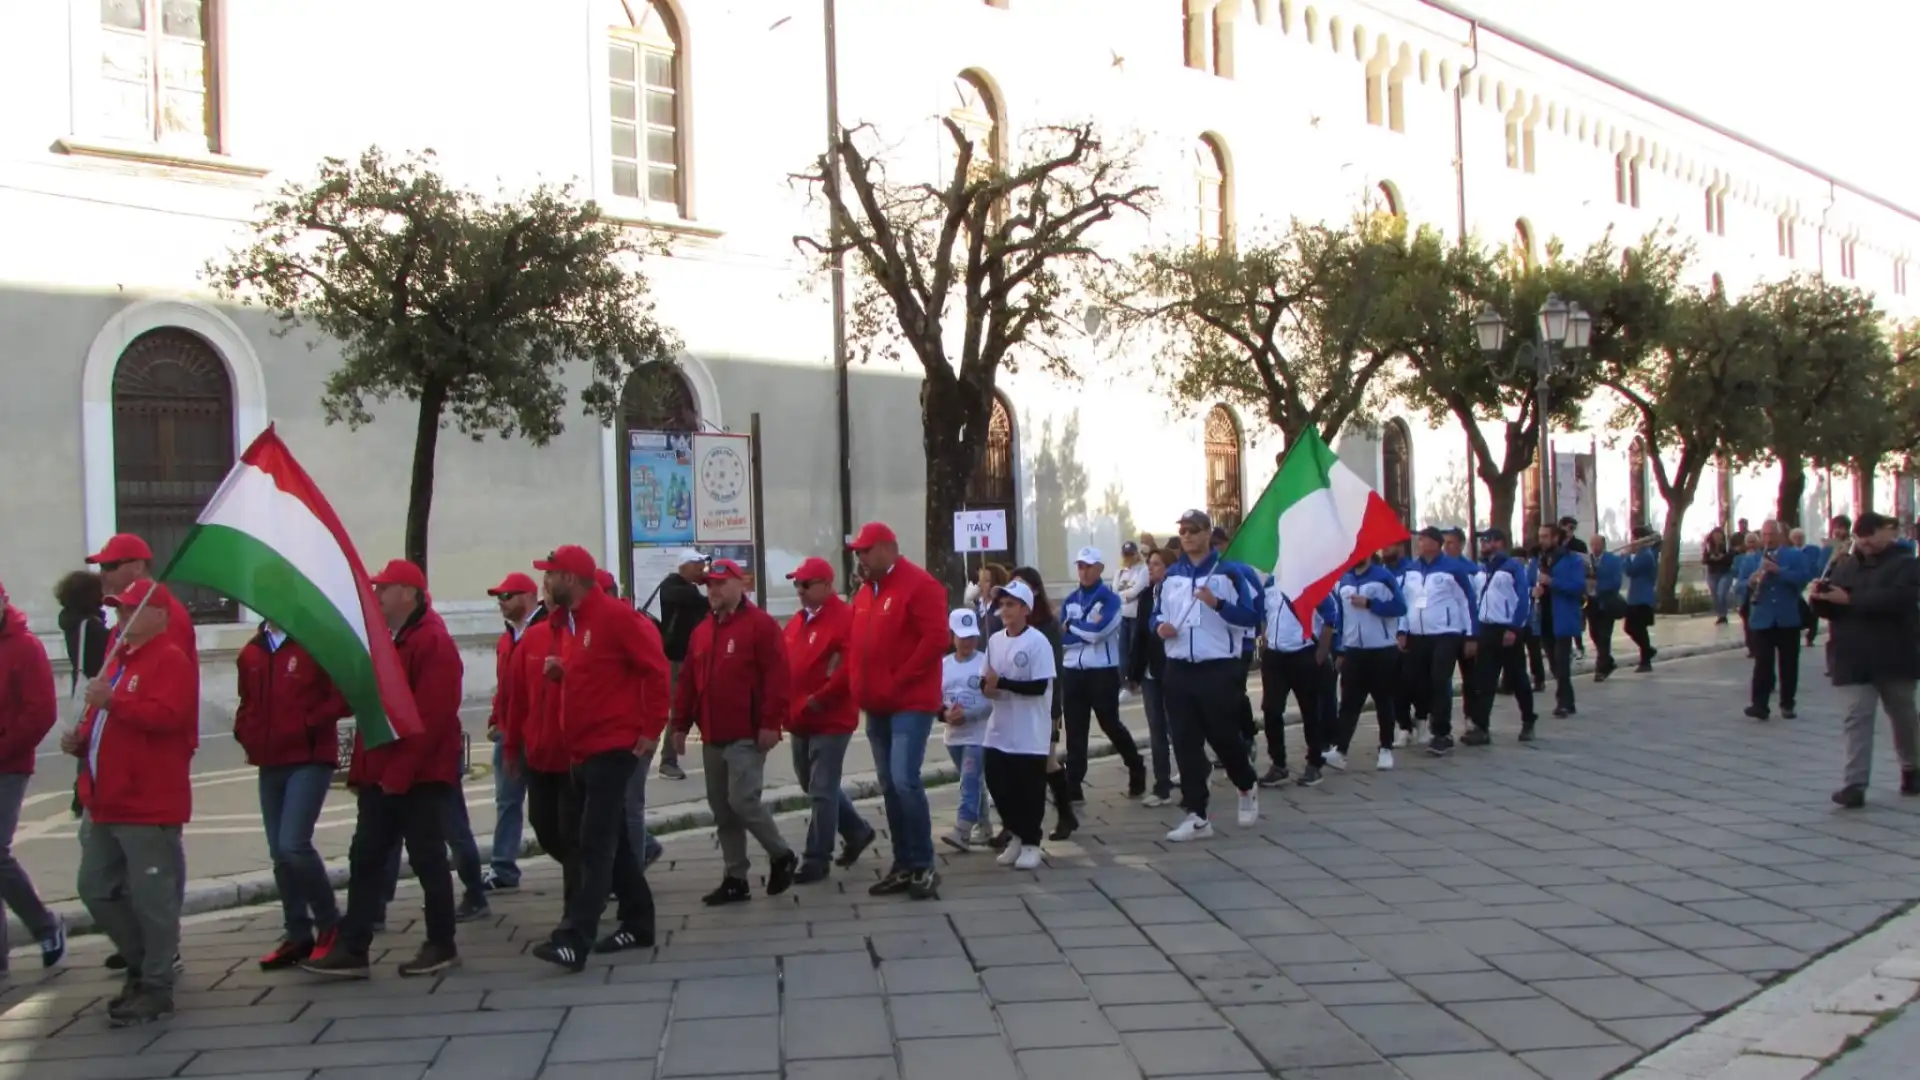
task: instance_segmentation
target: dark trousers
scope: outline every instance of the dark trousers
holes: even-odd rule
[[[1423,723],[1427,717],[1428,701],[1417,694],[1422,682],[1414,675],[1417,661],[1410,649],[1396,651],[1398,668],[1393,693],[1394,718],[1399,728],[1412,732],[1418,723]]]
[[[1259,733],[1251,698],[1247,688],[1256,660],[1255,653],[1244,651],[1240,658],[1238,678],[1239,697],[1235,705],[1235,716],[1237,729],[1245,745],[1246,752],[1251,763],[1257,738]]]
[[[1545,646],[1552,676],[1555,682],[1555,696],[1557,708],[1571,710],[1575,708],[1575,696],[1571,671],[1573,650],[1578,634],[1553,637]]]
[[[573,790],[570,774],[540,771],[529,768],[526,773],[526,818],[542,850],[562,868],[563,908],[572,899],[579,830],[579,799]]]
[[[442,803],[442,830],[449,846],[449,865],[469,896],[484,896],[483,865],[472,831],[463,789],[457,784],[440,785],[444,792]],[[397,885],[401,856],[401,837],[395,836],[386,858],[383,897],[385,902],[392,902]],[[384,907],[380,921],[384,922]]]
[[[1435,737],[1451,735],[1452,719],[1451,682],[1464,639],[1462,635],[1408,635],[1408,647],[1410,692],[1414,695],[1414,708],[1416,716],[1423,713],[1429,718],[1431,732]]]
[[[1165,799],[1171,796],[1172,740],[1164,703],[1163,680],[1150,677],[1140,683],[1144,709],[1148,720],[1152,770],[1152,792],[1158,798]]]
[[[1611,674],[1617,667],[1612,650],[1612,636],[1616,620],[1604,614],[1597,600],[1588,605],[1588,635],[1596,650],[1595,663],[1596,675]]]
[[[1285,767],[1287,759],[1284,720],[1287,699],[1290,693],[1298,703],[1309,765],[1323,765],[1323,752],[1326,746],[1323,716],[1319,701],[1322,665],[1316,661],[1316,648],[1310,646],[1289,653],[1269,648],[1261,655],[1262,701],[1266,744],[1271,762],[1276,767]]]
[[[1528,660],[1528,668],[1532,684],[1537,687],[1544,688],[1547,681],[1547,675],[1545,659],[1545,647],[1542,634],[1529,631],[1524,642]]]
[[[1247,741],[1239,731],[1239,710],[1245,706],[1245,665],[1238,657],[1200,662],[1169,660],[1165,665],[1163,693],[1180,770],[1183,801],[1189,812],[1204,817],[1207,813],[1211,767],[1207,748],[1221,761],[1234,787],[1243,793],[1257,785]]]
[[[1343,756],[1349,751],[1358,726],[1360,712],[1367,699],[1372,698],[1379,729],[1380,744],[1383,748],[1392,744],[1394,733],[1395,695],[1401,680],[1403,657],[1395,645],[1377,648],[1346,650],[1339,664],[1340,706],[1336,746]]]
[[[1793,710],[1797,701],[1798,669],[1803,627],[1774,627],[1749,631],[1749,641],[1754,657],[1751,682],[1751,704],[1763,710],[1767,709],[1776,684],[1776,670],[1782,710]]]
[[[371,941],[373,924],[380,919],[385,900],[388,854],[403,842],[424,899],[427,943],[452,946],[455,934],[454,897],[444,824],[447,800],[458,796],[458,788],[444,783],[417,784],[402,794],[388,794],[369,786],[358,793],[356,829],[349,851],[350,873],[347,910],[340,928],[341,946],[348,955],[365,956]]]
[[[1339,710],[1338,676],[1334,660],[1321,664],[1318,701],[1320,719],[1320,732],[1324,738],[1323,751],[1333,747],[1338,743],[1340,729],[1338,716]]]
[[[1814,644],[1818,635],[1818,620],[1814,617],[1808,601],[1803,595],[1797,599],[1798,608],[1802,627],[1805,635],[1805,644],[1810,645]]]
[[[629,780],[640,762],[630,750],[622,749],[595,754],[574,767],[571,783],[578,796],[578,842],[573,896],[566,904],[564,921],[554,934],[555,941],[585,949],[595,942],[599,922],[610,893],[618,897],[618,916],[621,927],[650,935],[654,928],[654,908],[650,890],[626,833],[626,793]]]
[[[1511,631],[1504,627],[1483,625],[1479,633],[1473,683],[1469,687],[1468,717],[1474,727],[1482,731],[1488,731],[1492,707],[1503,679],[1510,685],[1519,708],[1523,725],[1530,726],[1536,721],[1534,700],[1526,669],[1525,631]],[[1513,644],[1505,644],[1507,633],[1514,633]]]
[[[1654,621],[1654,608],[1650,605],[1632,605],[1627,610],[1624,622],[1624,629],[1627,636],[1638,647],[1640,663],[1649,663],[1654,650],[1650,636],[1650,629]]]
[[[1003,826],[1024,845],[1038,846],[1041,841],[1048,787],[1047,755],[1013,754],[989,747],[984,750],[983,761],[984,778],[995,809],[1000,815]]]
[[[1065,734],[1066,767],[1070,788],[1076,800],[1082,798],[1081,790],[1088,770],[1088,745],[1092,718],[1097,720],[1101,729],[1131,772],[1143,768],[1141,754],[1131,734],[1118,718],[1119,671],[1115,668],[1063,668],[1059,679]]]

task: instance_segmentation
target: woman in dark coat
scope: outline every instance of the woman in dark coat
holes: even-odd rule
[[[58,625],[63,635],[66,655],[70,666],[69,699],[77,695],[79,687],[99,674],[104,664],[108,631],[104,616],[104,589],[98,574],[86,571],[75,571],[64,576],[52,591],[59,606]],[[76,790],[70,810],[77,817],[81,814],[76,778]]]

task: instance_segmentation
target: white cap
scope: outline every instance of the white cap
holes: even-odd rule
[[[1092,546],[1085,546],[1078,551],[1075,560],[1076,564],[1093,566],[1095,565],[1104,566],[1104,559],[1100,550]]]
[[[1031,611],[1034,603],[1034,597],[1031,589],[1025,582],[1016,578],[1005,585],[997,586],[994,590],[995,597],[1010,596],[1018,600]]]
[[[980,634],[977,614],[969,609],[957,609],[951,612],[949,619],[949,629],[955,638],[978,638]]]
[[[688,563],[707,563],[707,556],[695,548],[689,547],[681,550],[678,554],[675,565],[684,565]]]

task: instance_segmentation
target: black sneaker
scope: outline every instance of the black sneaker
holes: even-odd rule
[[[1769,710],[1763,706],[1757,705],[1750,705],[1744,711],[1745,716],[1758,720],[1768,720],[1770,716]]]
[[[910,872],[903,870],[895,870],[886,875],[869,888],[869,896],[882,896],[895,895],[905,892],[909,889],[911,876]]]
[[[637,929],[623,926],[605,937],[595,944],[592,951],[597,954],[611,954],[635,949],[652,948],[655,943],[655,934],[650,930]]]
[[[455,911],[456,922],[468,922],[491,916],[490,906],[484,892],[470,892],[465,895]]]
[[[1531,742],[1535,740],[1535,721],[1525,721],[1517,738],[1518,742]]]
[[[1490,744],[1491,738],[1488,731],[1476,727],[1469,730],[1461,737],[1460,743],[1466,746],[1475,747],[1486,746]]]
[[[798,857],[791,850],[773,859],[770,865],[765,889],[767,896],[777,896],[787,891],[794,883],[795,873],[799,863]]]
[[[851,867],[871,844],[877,839],[877,830],[869,828],[864,837],[858,840],[843,840],[843,847],[841,855],[834,861],[836,865],[842,868]]]
[[[310,958],[299,963],[300,970],[313,974],[342,979],[366,979],[370,977],[370,964],[367,956],[363,953],[357,955],[347,952],[344,948],[336,947],[322,956]]]
[[[1859,809],[1864,807],[1866,803],[1865,787],[1860,785],[1849,785],[1831,794],[1831,800],[1838,806],[1848,809]]]
[[[940,876],[932,867],[913,871],[909,878],[907,891],[910,898],[917,900],[937,899]]]
[[[1129,767],[1128,798],[1137,799],[1146,793],[1147,785],[1147,775],[1144,763],[1135,763]]]
[[[1285,784],[1289,777],[1289,769],[1279,765],[1272,765],[1258,780],[1258,786],[1265,788],[1278,788]]]
[[[1575,715],[1576,711],[1573,707],[1563,706],[1558,706],[1552,711],[1552,716],[1556,718],[1566,718]]]
[[[116,1028],[136,1026],[157,1022],[169,1018],[174,1010],[172,996],[166,991],[141,987],[118,1006],[109,1010],[109,1027]]]
[[[578,973],[584,970],[588,957],[587,951],[574,944],[549,941],[536,945],[531,951],[534,957],[564,969],[571,973]],[[600,951],[597,945],[593,951]]]
[[[398,965],[398,974],[403,977],[415,977],[435,975],[458,965],[457,951],[451,943],[439,944],[429,942],[423,944],[417,951],[413,959]]]
[[[816,883],[827,879],[831,873],[826,863],[808,863],[802,865],[794,876],[794,883],[803,885]]]
[[[1055,842],[1063,842],[1071,838],[1072,834],[1078,829],[1079,823],[1077,817],[1070,806],[1063,806],[1058,808],[1056,826],[1049,834],[1049,839]]]
[[[1296,781],[1298,785],[1304,787],[1313,787],[1319,785],[1324,778],[1322,771],[1319,767],[1309,764]]]
[[[748,882],[743,879],[728,877],[724,877],[719,887],[702,897],[702,903],[710,907],[751,901],[751,892]]]
[[[1904,796],[1913,796],[1920,795],[1920,770],[1907,770],[1902,773],[1900,789],[1900,794]]]
[[[1432,756],[1443,756],[1454,749],[1455,743],[1451,737],[1446,735],[1436,735],[1430,739],[1427,749]]]
[[[686,774],[676,761],[669,761],[663,760],[658,767],[658,773],[661,777],[674,780],[686,780]]]
[[[1782,718],[1788,720],[1792,720],[1797,718],[1797,713],[1794,707],[1783,705],[1781,713]]]
[[[1606,681],[1612,673],[1612,668],[1600,667],[1594,671],[1594,682],[1599,683]]]
[[[127,970],[128,963],[122,954],[116,952],[109,955],[104,961],[104,965],[108,970],[121,971]]]

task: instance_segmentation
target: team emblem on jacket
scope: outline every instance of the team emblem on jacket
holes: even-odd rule
[[[735,652],[736,641],[731,639],[727,643],[726,651],[729,656],[733,655]]]
[[[1014,667],[1024,669],[1030,666],[1030,657],[1024,652],[1018,652],[1013,658]]]
[[[297,668],[297,656],[289,656],[287,660],[286,671],[289,674],[293,674]]]
[[[130,678],[128,685],[128,689],[129,693],[136,693],[140,676],[135,675]]]
[[[809,631],[807,641],[810,646],[816,642],[817,638],[817,631]]]
[[[591,644],[591,631],[589,630],[581,637],[581,648],[584,649],[589,648]]]
[[[883,612],[890,611],[893,598],[891,596],[883,599]]]

